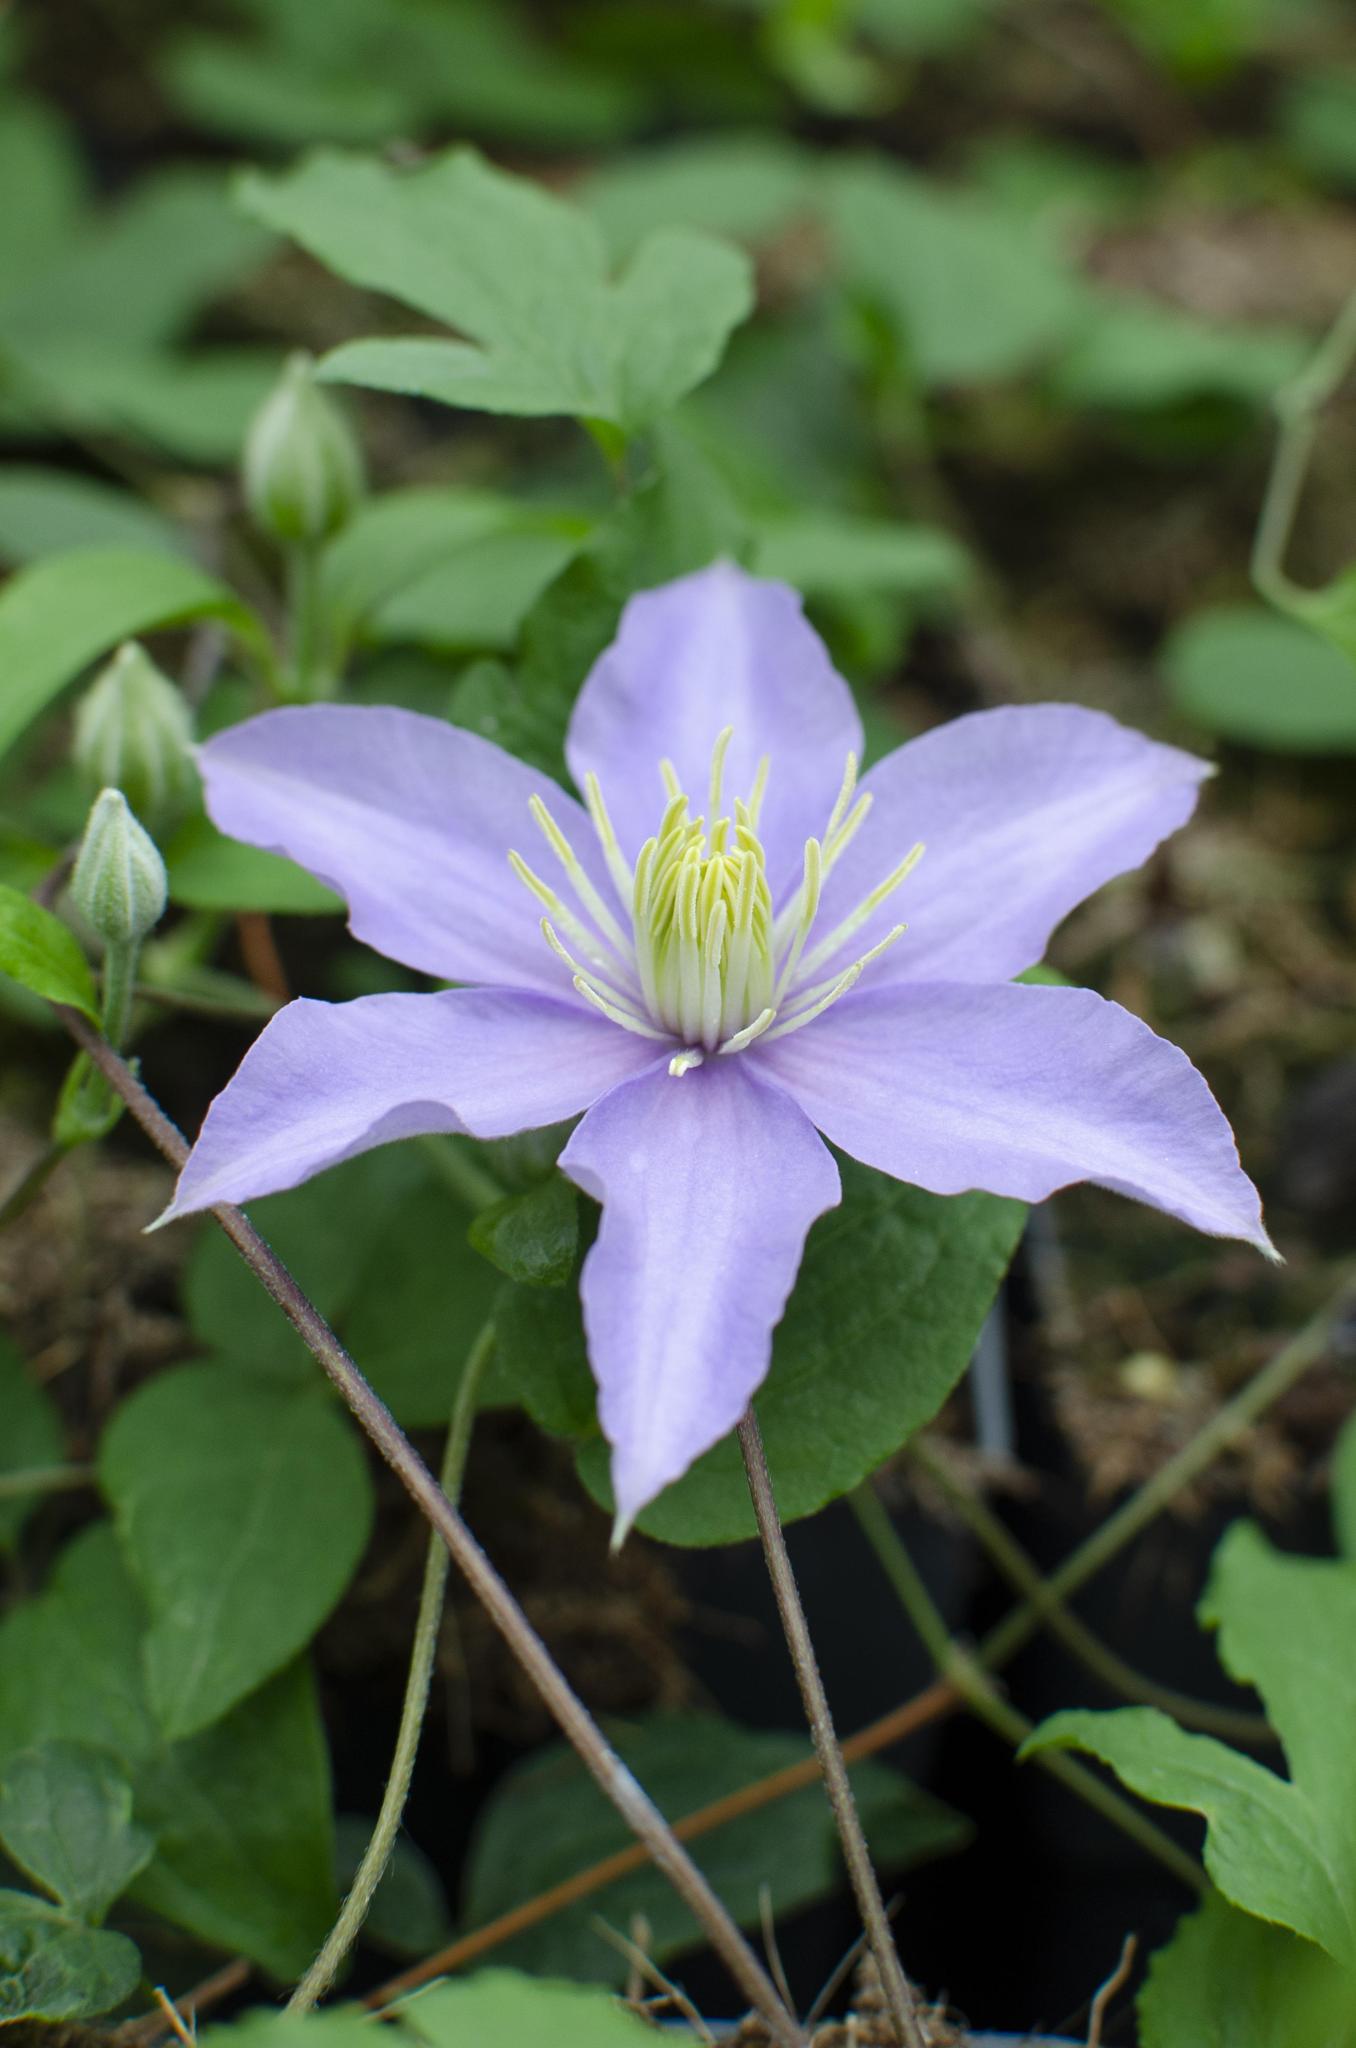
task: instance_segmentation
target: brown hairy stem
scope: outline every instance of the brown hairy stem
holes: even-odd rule
[[[803,2048],[804,2034],[730,1914],[565,1679],[514,1598],[431,1473],[319,1312],[240,1210],[224,1203],[210,1212],[311,1351],[372,1443],[385,1459],[439,1537],[595,1781],[694,1914],[705,1935],[782,2048]],[[116,1052],[77,1011],[56,1004],[64,1024],[164,1156],[181,1167],[190,1150],[182,1136]]]

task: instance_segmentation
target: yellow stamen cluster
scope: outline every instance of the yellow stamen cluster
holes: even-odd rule
[[[806,951],[825,879],[866,817],[872,799],[856,792],[856,760],[851,755],[822,839],[806,840],[801,884],[775,915],[758,826],[769,764],[763,759],[748,798],[735,800],[732,815],[722,810],[723,770],[732,730],[725,728],[713,749],[707,814],[693,817],[672,762],[659,764],[668,801],[655,836],[643,843],[633,869],[622,852],[595,776],[587,777],[586,802],[629,935],[586,871],[540,797],[532,799],[532,814],[574,891],[576,912],[514,852],[509,857],[516,873],[544,906],[543,935],[571,971],[576,989],[614,1022],[645,1037],[683,1042],[669,1064],[674,1076],[686,1073],[709,1053],[734,1054],[764,1035],[774,1039],[811,1021],[853,985],[867,965],[904,932],[901,924],[849,967],[815,983],[814,978],[907,876],[924,849],[918,845],[820,943]]]

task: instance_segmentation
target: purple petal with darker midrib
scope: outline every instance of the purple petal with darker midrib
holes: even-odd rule
[[[561,1156],[561,1169],[604,1205],[599,1236],[584,1265],[582,1292],[591,1363],[600,1388],[599,1417],[613,1451],[611,1476],[622,1531],[642,1507],[736,1425],[769,1366],[772,1333],[792,1288],[809,1224],[841,1198],[837,1168],[809,1121],[782,1091],[757,1078],[739,1056],[713,1060],[676,1080],[662,1066],[611,1092],[586,1115]]]
[[[941,1195],[977,1189],[1034,1202],[1073,1182],[1092,1181],[1167,1211],[1204,1232],[1243,1239],[1270,1253],[1256,1190],[1242,1170],[1230,1128],[1204,1081],[1184,1054],[1130,1013],[1088,990],[1011,985],[925,984],[851,993],[813,1023],[779,1041],[757,1043],[745,1057],[788,1091],[830,1141],[875,1168]]]

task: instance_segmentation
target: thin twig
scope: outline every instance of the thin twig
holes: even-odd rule
[[[886,2003],[902,2048],[926,2048],[916,2002],[903,1970],[874,1872],[848,1774],[844,1763],[781,1526],[759,1426],[751,1407],[739,1423],[738,1434],[756,1519],[773,1590],[856,1901],[875,1958]]]
[[[962,1691],[970,1710],[1015,1748],[1022,1746],[1034,1725],[1003,1697],[979,1658],[954,1639],[875,1490],[866,1481],[847,1497],[862,1531],[937,1668]],[[1042,1751],[1033,1760],[1119,1828],[1194,1891],[1204,1892],[1207,1883],[1199,1865],[1133,1804],[1075,1760],[1060,1752]]]
[[[1086,2048],[1101,2048],[1103,2027],[1110,2002],[1127,1981],[1132,1970],[1138,1944],[1137,1936],[1133,1932],[1125,1938],[1118,1964],[1112,1974],[1099,1989],[1094,1998],[1090,2010]]]
[[[96,1477],[94,1467],[85,1465],[60,1465],[16,1470],[0,1473],[0,1502],[31,1495],[77,1490],[94,1485]]]
[[[977,1661],[990,1671],[998,1670],[1032,1637],[1052,1609],[1090,1579],[1153,1520],[1273,1403],[1280,1398],[1327,1352],[1343,1325],[1356,1315],[1356,1269],[1349,1264],[1341,1271],[1337,1288],[1323,1308],[1185,1445],[1074,1551],[1044,1582],[1042,1591],[1012,1612],[981,1641]]]
[[[696,2007],[682,1990],[662,1972],[640,1944],[612,1927],[599,1916],[594,1916],[592,1923],[594,1930],[626,1959],[631,1968],[658,1991],[664,2000],[687,2021],[702,2042],[714,2048],[716,2038]]]
[[[1300,609],[1316,595],[1293,582],[1284,565],[1313,448],[1318,416],[1337,391],[1356,360],[1356,295],[1353,291],[1310,361],[1276,396],[1274,403],[1279,429],[1253,547],[1251,573],[1257,591],[1283,610]]]
[[[783,2048],[803,2048],[802,2030],[782,2006],[770,1979],[720,1899],[674,1836],[660,1812],[608,1742],[562,1674],[510,1592],[424,1463],[324,1319],[239,1209],[223,1203],[210,1212],[303,1339],[364,1430],[439,1535],[470,1586],[588,1770],[693,1913],[706,1936]],[[181,1167],[189,1151],[184,1139],[124,1062],[77,1011],[55,1005],[72,1036],[102,1072],[166,1159]]]
[[[449,1564],[448,1552],[435,1532],[430,1532],[411,1656],[394,1753],[375,1826],[332,1931],[288,2003],[288,2011],[306,2013],[326,1994],[363,1927],[376,1891],[386,1871],[400,1831],[429,1700]],[[453,1405],[439,1484],[452,1505],[458,1505],[479,1393],[494,1346],[494,1325],[489,1321],[478,1334],[465,1361]]]
[[[367,1995],[364,2004],[380,2010],[435,1977],[452,1974],[521,1933],[642,1868],[648,1860],[644,1846],[636,1842],[600,1860],[456,1940]],[[673,1823],[673,1833],[686,1843],[817,1783],[821,1775],[818,1759],[812,1754],[695,1810]],[[843,1741],[843,1757],[850,1764],[894,1745],[964,1704],[959,1690],[940,1680]]]
[[[224,1965],[175,2001],[174,2008],[179,2017],[194,2021],[199,2014],[222,2002],[244,1986],[253,1973],[254,1966],[248,1958],[239,1957]],[[112,2029],[110,2038],[122,2048],[151,2048],[166,2033],[168,2022],[163,2002],[164,1994],[157,1989],[158,2008],[155,2012]]]
[[[0,1204],[0,1229],[5,1227],[23,1215],[42,1190],[51,1174],[66,1156],[69,1148],[55,1141],[50,1141],[24,1172],[9,1194]]]
[[[181,2044],[181,2048],[196,2048],[196,2037],[194,2032],[171,2000],[163,1987],[156,1986],[154,1992],[155,1999],[168,2028]]]
[[[241,911],[236,914],[236,931],[248,979],[259,992],[277,1003],[288,1003],[291,993],[286,971],[279,951],[269,915],[263,912]]]
[[[1185,1724],[1237,1742],[1262,1743],[1278,1740],[1265,1717],[1203,1701],[1152,1681],[1124,1661],[1058,1599],[1050,1599],[1045,1578],[1029,1556],[983,1499],[962,1484],[925,1440],[918,1437],[909,1447],[909,1456],[936,1485],[1009,1583],[1041,1607],[1041,1622],[1109,1689],[1139,1703],[1155,1705]]]
[[[795,2002],[786,1974],[776,1931],[771,1886],[764,1881],[759,1887],[759,1916],[765,1951],[773,1979],[782,1998],[788,2009],[795,2010]]]

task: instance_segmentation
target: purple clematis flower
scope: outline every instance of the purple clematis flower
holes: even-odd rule
[[[226,834],[290,856],[346,897],[354,935],[407,966],[466,986],[335,1003],[298,999],[271,1020],[209,1111],[168,1216],[286,1189],[366,1148],[421,1132],[466,1132],[485,1140],[582,1115],[559,1164],[604,1210],[582,1277],[583,1308],[621,1527],[736,1423],[762,1379],[811,1222],[841,1199],[838,1172],[823,1137],[877,1169],[942,1195],[978,1188],[1031,1201],[1087,1179],[1160,1207],[1201,1230],[1270,1247],[1225,1119],[1188,1059],[1125,1010],[1087,990],[1015,985],[1067,911],[1109,878],[1138,864],[1191,813],[1207,764],[1076,706],[1005,708],[966,716],[901,748],[857,781],[862,732],[852,698],[790,590],[723,564],[633,598],[576,703],[565,752],[584,805],[481,737],[399,709],[320,706],[272,711],[213,738],[199,754],[211,816]]]

